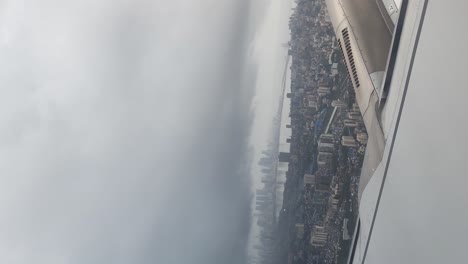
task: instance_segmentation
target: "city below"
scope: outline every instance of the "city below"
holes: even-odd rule
[[[264,188],[256,190],[255,208],[259,230],[258,244],[254,245],[256,254],[250,257],[250,263],[280,263],[309,264],[346,263],[357,219],[359,179],[368,137],[359,108],[356,102],[354,90],[346,66],[343,62],[341,47],[336,38],[324,0],[297,0],[289,24],[291,35],[288,53],[290,57],[291,85],[284,89],[284,100],[290,100],[290,109],[281,109],[289,114],[276,122],[278,131],[273,138],[277,141],[265,152],[258,165],[262,166]],[[279,135],[280,125],[289,129],[287,138]]]

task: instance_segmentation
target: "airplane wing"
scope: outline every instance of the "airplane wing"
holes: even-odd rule
[[[465,208],[468,204],[466,167],[468,156],[465,152],[468,148],[465,101],[468,95],[468,91],[465,87],[466,63],[468,56],[466,50],[465,15],[468,5],[467,1],[435,1],[419,0],[407,1],[377,0],[374,5],[371,1],[327,0],[327,4],[337,36],[340,40],[350,76],[356,75],[354,85],[357,100],[369,134],[369,140],[361,177],[360,192],[359,219],[348,263],[358,264],[415,263],[465,263],[464,245],[468,234],[468,214]],[[372,76],[373,72],[372,62],[379,61],[372,52],[380,48],[384,50],[377,57],[386,56],[384,73],[378,82]],[[368,25],[357,20],[371,21],[370,13],[381,15],[380,33],[376,28],[367,30]],[[383,36],[383,43],[366,43],[366,38],[377,38]],[[388,31],[391,39],[386,50]]]

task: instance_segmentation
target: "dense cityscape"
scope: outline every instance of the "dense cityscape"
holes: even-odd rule
[[[289,45],[289,54],[292,58],[290,91],[285,95],[291,100],[290,123],[285,125],[293,131],[288,141],[290,148],[289,152],[280,152],[277,145],[264,153],[279,151],[275,164],[271,156],[266,155],[260,162],[264,167],[265,171],[264,183],[266,188],[256,190],[256,209],[262,216],[258,222],[261,227],[259,251],[258,257],[250,261],[254,263],[292,263],[296,264],[309,263],[346,263],[350,244],[356,224],[357,214],[359,175],[367,140],[367,136],[357,104],[355,103],[354,92],[346,67],[342,61],[342,54],[334,33],[324,0],[297,0],[290,22],[291,39]],[[281,189],[283,200],[281,209],[276,208],[277,184],[274,173],[280,162],[288,162],[286,181]],[[276,217],[275,211],[279,211],[279,217]]]

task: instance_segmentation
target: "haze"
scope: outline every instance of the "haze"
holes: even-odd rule
[[[247,258],[247,241],[250,228],[251,176],[251,163],[264,142],[258,142],[271,117],[267,114],[277,100],[274,92],[269,93],[275,83],[265,82],[276,68],[258,74],[260,66],[273,61],[269,56],[278,56],[280,45],[274,36],[279,33],[264,25],[265,17],[277,14],[264,12],[275,2],[239,0],[226,1],[206,0],[145,1],[141,0],[47,0],[39,1],[0,1],[0,263],[38,264],[69,263],[159,263],[163,264],[182,263],[245,263]],[[257,48],[267,44],[277,47],[269,52],[259,53]],[[254,95],[270,95],[252,106]],[[261,24],[266,34],[256,38]]]

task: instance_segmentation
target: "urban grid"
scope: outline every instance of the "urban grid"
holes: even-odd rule
[[[261,227],[260,236],[261,245],[255,245],[260,253],[256,258],[251,259],[251,263],[288,263],[299,264],[346,263],[353,234],[357,222],[359,177],[367,141],[367,136],[360,112],[355,100],[353,87],[339,46],[336,39],[324,0],[297,0],[289,23],[291,34],[288,52],[292,59],[291,68],[291,92],[286,95],[291,101],[290,123],[286,126],[292,130],[289,152],[280,152],[275,164],[268,156],[259,162],[265,167],[264,188],[256,190],[256,210],[262,214],[257,224]],[[282,192],[282,208],[276,208],[277,190],[276,186],[284,182],[276,183],[275,170],[280,162],[288,162],[288,168]]]

